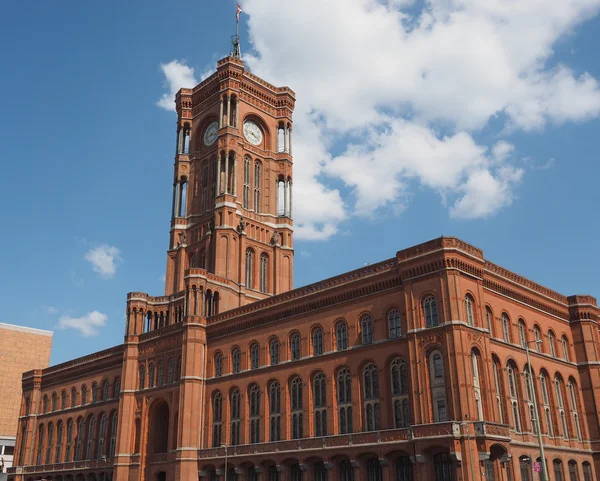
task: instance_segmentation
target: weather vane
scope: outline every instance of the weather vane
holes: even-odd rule
[[[241,54],[239,36],[239,20],[242,9],[240,4],[238,3],[236,13],[236,34],[232,38],[232,47],[231,56],[235,58],[241,58]]]

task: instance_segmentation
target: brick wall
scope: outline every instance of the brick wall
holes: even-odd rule
[[[0,436],[16,436],[18,418],[21,401],[21,383],[22,373],[29,370],[46,368],[49,364],[52,340],[52,332],[9,325],[0,323]]]

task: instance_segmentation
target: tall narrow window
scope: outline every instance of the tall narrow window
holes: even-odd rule
[[[121,382],[120,377],[116,377],[114,382],[114,386],[113,390],[114,392],[113,398],[117,399],[120,397],[121,387]]]
[[[434,296],[429,296],[423,300],[423,311],[425,319],[425,323],[426,327],[434,327],[439,325],[438,312],[437,302]]]
[[[471,351],[471,359],[473,379],[473,384],[474,392],[473,392],[477,414],[477,419],[481,421],[484,419],[483,412],[483,403],[482,398],[480,377],[479,368],[478,357],[475,351]]]
[[[313,355],[317,356],[323,354],[323,332],[321,328],[314,328],[312,335],[312,339]]]
[[[52,451],[54,447],[54,426],[51,422],[48,425],[48,433],[47,444],[46,449],[45,464],[49,464],[51,463],[52,455]]]
[[[243,180],[244,178],[243,193],[243,209],[249,209],[250,193],[250,163],[251,161],[249,156],[244,157],[244,175]]]
[[[145,366],[141,365],[139,368],[139,389],[141,390],[145,389]]]
[[[291,481],[303,481],[303,472],[298,463],[295,463],[290,466]]]
[[[76,407],[77,403],[76,399],[77,397],[77,393],[75,388],[72,388],[71,391],[71,408],[72,408]]]
[[[553,357],[556,357],[555,346],[555,337],[552,331],[549,331],[548,335],[548,339],[550,355]]]
[[[104,454],[105,439],[106,431],[106,416],[103,412],[99,421],[98,439],[98,443],[97,458],[101,459]]]
[[[110,438],[109,458],[114,458],[116,450],[116,442],[118,423],[118,413],[116,410],[112,415],[111,425]]]
[[[109,392],[109,384],[107,380],[106,379],[103,383],[102,388],[102,400],[104,401],[108,400]]]
[[[563,462],[558,459],[553,460],[554,475],[555,481],[564,481],[563,467],[562,463]]]
[[[430,368],[431,390],[431,395],[433,406],[434,422],[446,422],[448,419],[445,383],[444,370],[442,357],[440,352],[434,351],[429,355]]]
[[[260,426],[260,391],[259,387],[254,383],[249,390],[249,398],[250,430],[250,443],[254,444],[259,442]]]
[[[557,403],[561,425],[562,434],[564,439],[568,439],[569,435],[567,425],[563,399],[562,392],[562,383],[560,379],[556,377],[554,382],[555,382],[556,395],[557,399]]]
[[[317,462],[314,467],[314,481],[328,481],[328,471],[324,463],[322,462]]]
[[[579,422],[577,397],[575,385],[570,380],[567,386],[569,391],[571,407],[571,413],[573,417],[573,422],[575,429],[578,442],[582,440],[582,436],[581,427]]]
[[[410,422],[408,408],[409,408],[408,397],[408,381],[406,363],[402,360],[398,358],[391,363],[391,375],[392,399],[394,423],[394,428],[401,428],[408,427]]]
[[[253,262],[254,252],[249,247],[246,251],[245,272],[245,287],[249,289],[253,289]]]
[[[251,368],[252,369],[257,369],[259,366],[259,346],[257,343],[253,343],[250,348]]]
[[[468,294],[465,298],[465,308],[466,312],[467,322],[469,326],[474,326],[473,298],[469,295]]]
[[[168,363],[168,383],[171,384],[175,382],[175,359],[171,358]]]
[[[365,431],[374,431],[380,429],[380,412],[378,371],[376,365],[371,363],[364,367],[363,376],[364,406],[365,426]]]
[[[240,349],[236,347],[236,348],[233,349],[232,354],[232,372],[234,373],[238,373],[240,372],[241,360],[241,353]]]
[[[362,344],[364,345],[373,343],[373,325],[372,320],[370,316],[364,316],[361,320],[361,326]]]
[[[378,459],[372,458],[367,461],[367,477],[368,481],[382,481],[383,477],[382,473],[382,469]]]
[[[591,465],[587,462],[583,462],[582,464],[582,468],[584,477],[584,481],[593,481]]]
[[[531,460],[528,458],[523,456],[519,458],[519,464],[521,477],[521,481],[533,481],[531,472],[531,468],[530,464]]]
[[[46,395],[44,395],[42,405],[42,411],[43,413],[47,413],[49,409],[49,403],[48,396]]]
[[[269,418],[270,440],[271,442],[280,440],[281,426],[280,392],[280,386],[278,381],[272,381],[269,387]]]
[[[500,373],[501,369],[500,365],[494,360],[493,367],[494,381],[495,385],[496,401],[496,407],[499,424],[504,424],[504,417],[502,400],[503,392],[501,381],[502,377]]]
[[[268,257],[266,253],[262,253],[260,257],[260,292],[265,293],[268,291],[267,286],[268,264]]]
[[[274,338],[275,339],[272,339],[269,346],[270,356],[270,363],[271,365],[275,365],[279,364],[279,344],[278,339]]]
[[[562,347],[563,351],[563,357],[565,361],[569,361],[568,342],[566,336],[563,336],[561,340]]]
[[[487,328],[490,334],[490,336],[493,336],[493,332],[492,325],[493,315],[491,309],[488,307],[486,307],[486,318]]]
[[[38,428],[38,443],[37,448],[36,465],[41,465],[42,463],[43,444],[44,440],[44,436],[45,428],[43,424],[41,424]]]
[[[336,326],[336,346],[338,351],[344,350],[348,348],[347,327],[346,323],[343,321],[339,321]]]
[[[204,213],[207,211],[208,179],[208,166],[207,164],[203,166],[202,182],[201,205],[201,212]]]
[[[388,312],[388,319],[389,337],[393,339],[393,338],[397,338],[401,337],[402,333],[401,334],[400,314],[397,309],[393,309]]]
[[[65,462],[72,462],[72,456],[71,458],[72,452],[73,433],[74,427],[73,422],[70,418],[67,422],[67,433],[65,449]]]
[[[214,361],[215,367],[215,377],[221,377],[223,372],[223,357],[221,353],[220,352],[215,355]]]
[[[340,473],[340,481],[354,481],[354,468],[351,464],[350,461],[342,461],[339,463]]]
[[[96,433],[96,420],[94,414],[88,419],[87,440],[86,459],[92,459],[94,452],[94,444]]]
[[[290,386],[291,400],[290,398],[291,421],[291,431],[292,439],[298,439],[303,437],[303,419],[302,410],[303,406],[302,397],[302,380],[297,375],[291,382]]]
[[[569,481],[579,481],[577,466],[576,462],[574,461],[569,461],[568,465],[569,475]]]
[[[396,459],[395,465],[396,469],[396,477],[395,481],[413,481],[412,464],[408,456],[401,456]],[[493,480],[486,479],[486,481],[494,481]]]
[[[52,412],[53,412],[57,411],[58,407],[58,396],[55,391],[54,393],[52,393],[51,403],[52,405]]]
[[[230,426],[230,445],[236,445],[240,444],[240,391],[236,388],[231,392],[230,399],[230,419],[231,417]]]
[[[321,372],[313,377],[313,395],[314,427],[314,436],[326,436],[327,434],[326,397],[326,384],[325,375]]]
[[[153,363],[149,363],[148,374],[148,387],[152,389],[155,385],[155,367]]]
[[[521,432],[521,426],[519,410],[519,403],[515,375],[513,368],[509,366],[507,369],[507,373],[509,389],[509,394],[511,402],[512,408],[514,427],[517,432]]]
[[[213,398],[212,406],[213,410],[212,437],[212,447],[220,447],[221,443],[222,423],[222,398],[221,393],[218,391],[214,393]]]
[[[158,364],[158,379],[157,383],[159,387],[160,386],[164,385],[164,362],[161,360]]]
[[[511,342],[510,333],[510,323],[509,319],[507,315],[503,313],[502,316],[502,322],[503,338],[505,342]]]
[[[439,453],[434,456],[434,461],[435,481],[454,481],[454,468],[452,464],[452,461],[448,453]]]
[[[258,161],[255,163],[254,180],[254,211],[258,213],[261,211],[261,165]]]
[[[83,459],[83,455],[84,437],[85,423],[83,418],[80,418],[78,422],[77,429],[76,449],[75,456],[75,460],[78,461]]]
[[[67,394],[65,390],[64,389],[61,393],[61,409],[63,410],[67,408]]]
[[[353,432],[352,423],[352,396],[351,375],[348,369],[344,368],[339,371],[337,377],[337,389],[338,411],[338,416],[339,434],[345,434]]]
[[[96,404],[97,400],[98,387],[97,383],[93,382],[91,388],[91,402]]]
[[[538,326],[536,326],[538,325],[534,326],[534,334],[535,348],[536,352],[540,353],[542,351],[541,332]]]
[[[298,333],[294,333],[291,337],[290,343],[291,359],[292,360],[299,360],[301,356],[300,349],[300,336]]]
[[[519,338],[521,347],[525,348],[527,344],[526,335],[526,328],[524,323],[521,319],[518,323]]]
[[[87,402],[87,389],[86,385],[83,385],[81,389],[81,405],[85,405]]]

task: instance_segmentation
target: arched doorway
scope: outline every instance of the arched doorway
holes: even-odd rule
[[[148,450],[149,454],[166,453],[169,445],[168,441],[169,429],[169,408],[165,401],[161,401],[155,405],[150,414],[149,426],[150,426],[148,442]]]

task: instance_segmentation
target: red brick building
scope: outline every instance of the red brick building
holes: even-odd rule
[[[539,418],[550,480],[593,481],[600,475],[600,359],[597,303],[591,296],[564,296],[487,261],[481,250],[455,238],[441,238],[397,252],[393,258],[298,289],[293,289],[292,173],[292,114],[296,97],[290,89],[276,87],[248,72],[237,57],[220,60],[216,72],[193,89],[181,89],[176,98],[178,116],[172,217],[165,295],[157,297],[135,292],[128,295],[126,336],[122,345],[56,366],[24,375],[17,461],[11,480],[101,481],[225,480],[297,481],[530,480],[538,454],[535,418]],[[526,345],[531,347],[531,379],[526,356]]]

